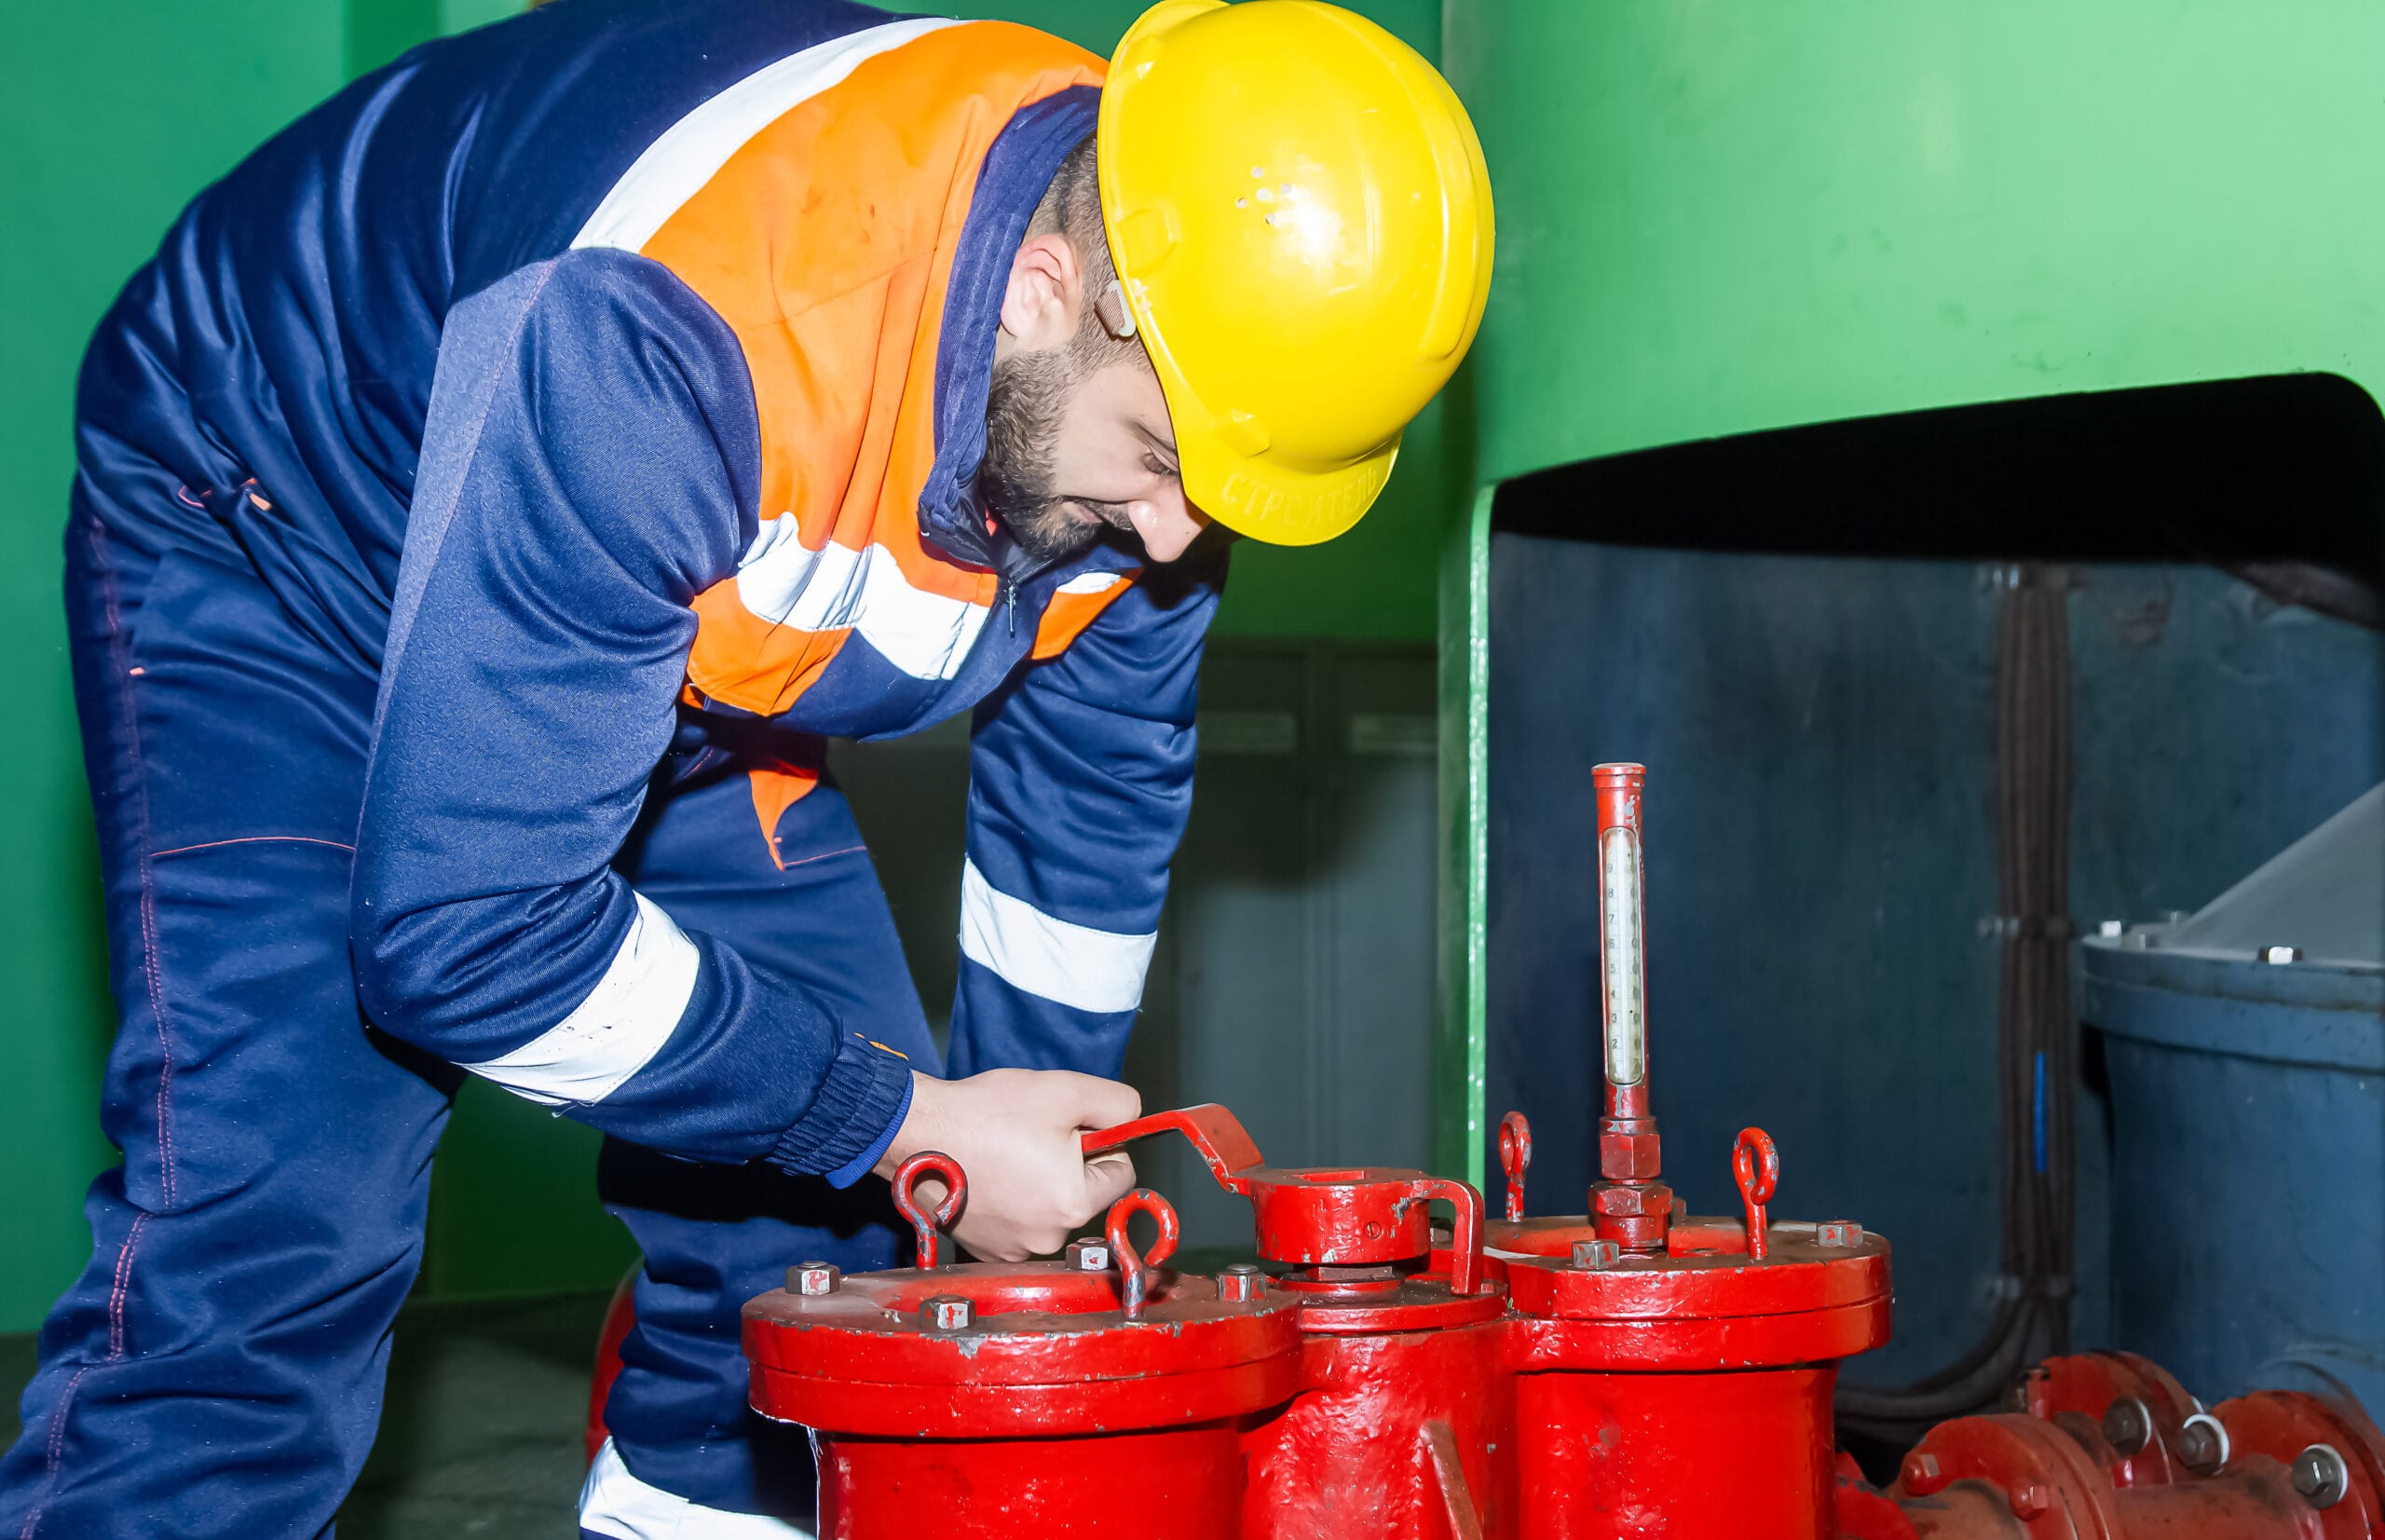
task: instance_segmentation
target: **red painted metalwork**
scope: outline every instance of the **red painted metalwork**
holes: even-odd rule
[[[1233,1112],[1215,1103],[1159,1112],[1083,1137],[1082,1149],[1087,1156],[1165,1132],[1180,1132],[1193,1144],[1222,1188],[1248,1199],[1253,1206],[1259,1256],[1303,1271],[1384,1267],[1420,1261],[1432,1253],[1428,1203],[1448,1200],[1455,1212],[1449,1288],[1466,1296],[1481,1288],[1482,1206],[1479,1194],[1469,1183],[1436,1178],[1413,1169],[1374,1166],[1288,1168],[1268,1166]]]
[[[1159,1266],[1176,1252],[1180,1233],[1179,1219],[1171,1205],[1149,1189],[1137,1189],[1123,1196],[1110,1210],[1104,1233],[1114,1265],[1120,1273],[1122,1309],[1130,1319],[1141,1315],[1158,1277]],[[1149,1214],[1158,1225],[1158,1236],[1146,1256],[1132,1243],[1128,1224],[1136,1213]]]
[[[593,1462],[609,1435],[605,1419],[610,1389],[621,1371],[620,1346],[635,1322],[632,1290],[639,1269],[634,1267],[619,1283],[610,1299],[601,1326],[583,1438],[587,1459]]]
[[[1087,1154],[1161,1132],[1181,1132],[1192,1140],[1222,1187],[1251,1200],[1259,1255],[1286,1268],[1276,1286],[1298,1304],[1305,1343],[1302,1392],[1288,1407],[1253,1424],[1244,1438],[1249,1481],[1241,1533],[1254,1540],[1370,1540],[1383,1535],[1448,1535],[1501,1540],[1513,1533],[1513,1393],[1500,1367],[1507,1319],[1504,1289],[1483,1277],[1481,1197],[1472,1186],[1396,1167],[1278,1168],[1266,1165],[1250,1137],[1223,1107],[1205,1106],[1155,1114],[1084,1138]],[[1436,1198],[1453,1206],[1451,1247],[1435,1252],[1426,1211]]]
[[[1729,1217],[1682,1219],[1668,1228],[1662,1255],[1598,1252],[1599,1228],[1589,1215],[1493,1224],[1490,1237],[1519,1317],[1509,1329],[1507,1364],[1517,1376],[1520,1535],[1530,1540],[1586,1540],[1589,1536],[1829,1536],[1836,1480],[1830,1406],[1838,1360],[1885,1342],[1889,1323],[1888,1246],[1852,1224],[1766,1223],[1758,1204],[1752,1224]],[[1746,1195],[1769,1199],[1780,1174],[1770,1140],[1752,1129],[1734,1148]],[[1769,1237],[1765,1256],[1751,1256],[1751,1233]]]
[[[2164,1370],[2131,1354],[2089,1354],[2051,1358],[2027,1373],[2018,1390],[2019,1412],[1956,1419],[1935,1427],[1905,1456],[1897,1482],[1881,1493],[1843,1466],[1838,1486],[1838,1525],[1844,1540],[2371,1540],[2385,1533],[2385,1438],[2362,1409],[2349,1401],[2293,1391],[2259,1391],[2202,1411]],[[2188,1459],[2199,1423],[2212,1444]]]
[[[912,1227],[916,1239],[916,1268],[932,1271],[943,1264],[943,1231],[953,1223],[966,1203],[966,1177],[956,1161],[940,1152],[920,1151],[901,1164],[891,1181],[896,1209]],[[915,1191],[920,1179],[931,1175],[947,1183],[947,1196],[931,1211],[920,1207]]]
[[[2176,1452],[2187,1423],[2203,1409],[2165,1370],[2140,1356],[2114,1351],[2055,1356],[2026,1371],[2015,1395],[2020,1411],[2072,1430],[2075,1438],[2097,1430],[2114,1451],[2106,1467],[2116,1486],[2166,1483],[2190,1475]]]
[[[1745,1253],[1755,1262],[1765,1260],[1768,1246],[1766,1206],[1777,1191],[1779,1170],[1779,1155],[1771,1138],[1761,1128],[1751,1127],[1741,1130],[1733,1152],[1733,1172],[1744,1204]]]
[[[747,1304],[743,1325],[752,1404],[763,1414],[814,1429],[821,1470],[821,1534],[840,1540],[906,1540],[924,1533],[993,1540],[1110,1536],[1124,1520],[1143,1535],[1205,1540],[1235,1533],[1244,1506],[1240,1423],[1288,1399],[1302,1383],[1298,1303],[1263,1288],[1230,1301],[1208,1279],[1181,1275],[1138,1256],[1147,1284],[1139,1315],[1124,1310],[1125,1280],[1116,1270],[1086,1271],[1054,1263],[944,1265],[835,1279],[825,1294],[772,1291]],[[1152,1253],[1165,1259],[1175,1216],[1156,1195],[1138,1192],[1113,1210],[1109,1232],[1115,1247],[1132,1212],[1153,1213],[1164,1238]],[[958,1171],[920,1165],[961,1192]]]
[[[1521,1111],[1509,1111],[1502,1119],[1498,1135],[1498,1150],[1501,1165],[1506,1179],[1505,1219],[1510,1221],[1520,1220],[1524,1217],[1525,1181],[1533,1155],[1529,1125]]]

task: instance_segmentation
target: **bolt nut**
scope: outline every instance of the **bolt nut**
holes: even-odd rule
[[[1901,1466],[1901,1480],[1906,1492],[1913,1496],[1930,1496],[1942,1490],[1950,1481],[1934,1453],[1915,1451],[1907,1454]]]
[[[1217,1275],[1216,1284],[1219,1299],[1230,1302],[1247,1302],[1260,1299],[1264,1295],[1266,1280],[1263,1273],[1257,1265],[1246,1262],[1230,1264]]]
[[[926,1300],[920,1306],[921,1320],[932,1329],[940,1331],[956,1331],[969,1329],[974,1323],[974,1303],[968,1298],[957,1295],[938,1295]]]
[[[803,1261],[787,1271],[786,1291],[805,1297],[823,1297],[836,1293],[840,1286],[841,1274],[839,1266],[824,1261]]]
[[[2149,1411],[2142,1401],[2134,1397],[2123,1397],[2112,1402],[2101,1422],[2104,1437],[2116,1451],[2124,1456],[2133,1456],[2142,1451],[2150,1442],[2153,1427]]]
[[[2041,1483],[2024,1483],[2012,1486],[2007,1492],[2008,1503],[2013,1515],[2024,1521],[2033,1520],[2046,1513],[2051,1507],[2051,1497],[2048,1488]]]
[[[1669,1216],[1672,1202],[1671,1189],[1661,1183],[1601,1184],[1594,1187],[1592,1192],[1592,1210],[1597,1214],[1613,1218],[1652,1218]]]
[[[2225,1426],[2208,1413],[2199,1412],[2185,1421],[2176,1441],[2176,1451],[2181,1462],[2197,1474],[2207,1475],[2216,1472],[2226,1465],[2229,1452],[2229,1442]]]
[[[2123,935],[2126,930],[2125,921],[2120,920],[2105,920],[2098,922],[2097,934],[2104,938],[2118,938]]]
[[[1659,1176],[1661,1169],[1661,1140],[1654,1132],[1632,1133],[1602,1132],[1599,1139],[1601,1175],[1607,1180],[1643,1180]]]
[[[1572,1249],[1572,1262],[1575,1268],[1597,1271],[1615,1266],[1620,1258],[1620,1247],[1616,1241],[1606,1239],[1591,1239],[1574,1243]]]
[[[2283,964],[2299,962],[2304,956],[2300,947],[2290,945],[2269,945],[2258,948],[2256,955],[2258,961],[2270,964]]]
[[[1110,1247],[1105,1240],[1097,1238],[1081,1238],[1069,1242],[1065,1253],[1066,1265],[1072,1270],[1086,1272],[1103,1272],[1111,1268],[1112,1261]]]
[[[1833,1220],[1818,1222],[1815,1231],[1815,1245],[1824,1247],[1851,1247],[1860,1245],[1864,1235],[1863,1228],[1859,1222],[1848,1220]]]
[[[2313,1508],[2324,1509],[2339,1502],[2349,1492],[2349,1470],[2343,1456],[2332,1447],[2324,1444],[2312,1444],[2296,1457],[2292,1466],[2292,1479],[2295,1488]]]

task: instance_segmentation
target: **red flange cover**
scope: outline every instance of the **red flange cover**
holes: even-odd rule
[[[1161,1427],[1252,1412],[1288,1400],[1301,1385],[1299,1301],[1273,1289],[1248,1302],[1221,1301],[1212,1279],[1163,1270],[1139,1315],[1125,1315],[1116,1272],[1083,1272],[1050,1261],[893,1271],[841,1279],[833,1294],[808,1297],[778,1289],[751,1301],[743,1311],[743,1349],[751,1366],[750,1403],[766,1416],[838,1433],[918,1438],[1010,1438]],[[921,1305],[944,1295],[969,1300],[974,1320],[958,1330],[938,1329],[922,1319]]]
[[[1727,1218],[1697,1218],[1676,1222],[1661,1255],[1621,1254],[1601,1265],[1575,1265],[1574,1244],[1596,1241],[1597,1232],[1585,1215],[1492,1224],[1490,1255],[1504,1266],[1511,1298],[1520,1315],[1512,1361],[1518,1370],[1686,1370],[1751,1368],[1836,1359],[1874,1348],[1888,1340],[1889,1324],[1888,1245],[1878,1235],[1861,1232],[1850,1244],[1820,1246],[1814,1224],[1783,1221],[1769,1225],[1767,1255],[1759,1261],[1747,1255],[1744,1225]]]

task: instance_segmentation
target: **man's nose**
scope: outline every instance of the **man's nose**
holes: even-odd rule
[[[1143,544],[1147,554],[1155,562],[1167,563],[1180,557],[1206,525],[1208,520],[1192,511],[1179,491],[1159,499],[1138,500],[1128,505],[1128,517]]]

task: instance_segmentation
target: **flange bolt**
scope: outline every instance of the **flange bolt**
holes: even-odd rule
[[[2226,1465],[2229,1451],[2227,1429],[2209,1413],[2197,1413],[2185,1421],[2177,1440],[2177,1452],[2181,1462],[2197,1474],[2210,1475]]]
[[[1931,1453],[1916,1451],[1907,1454],[1901,1466],[1901,1479],[1905,1491],[1911,1495],[1924,1497],[1933,1495],[1945,1488],[1949,1479],[1937,1457]]]
[[[2051,1496],[2047,1487],[2039,1483],[2022,1483],[2010,1487],[2006,1494],[2012,1515],[2025,1522],[2043,1516],[2051,1507]]]
[[[927,1299],[920,1307],[920,1315],[924,1323],[937,1331],[956,1331],[969,1329],[974,1323],[974,1303],[968,1298],[957,1295],[940,1295]]]
[[[805,1297],[823,1297],[836,1293],[840,1285],[841,1274],[838,1266],[824,1261],[813,1261],[802,1262],[787,1271],[787,1291]]]
[[[1860,1222],[1847,1220],[1820,1221],[1817,1224],[1815,1238],[1817,1246],[1824,1247],[1852,1247],[1860,1244],[1864,1232]]]
[[[1605,1270],[1615,1265],[1620,1258],[1620,1243],[1608,1239],[1594,1239],[1574,1242],[1572,1247],[1572,1263],[1576,1268],[1587,1270]]]
[[[2322,1509],[2334,1506],[2347,1494],[2349,1488],[2349,1473],[2345,1460],[2337,1451],[2324,1443],[2308,1446],[2295,1460],[2292,1468],[2292,1478],[2295,1488],[2312,1507]]]
[[[1066,1264],[1072,1270],[1085,1272],[1105,1272],[1111,1266],[1111,1254],[1105,1238],[1080,1238],[1068,1243],[1065,1253]]]
[[[2115,1451],[2124,1456],[2133,1456],[2142,1451],[2151,1440],[2152,1422],[2148,1410],[2141,1400],[2133,1397],[2122,1397],[2113,1402],[2106,1411],[2102,1424],[2104,1436]]]
[[[1261,1299],[1265,1289],[1265,1274],[1256,1264],[1242,1262],[1228,1265],[1217,1275],[1216,1284],[1219,1300],[1230,1302],[1247,1302]]]

